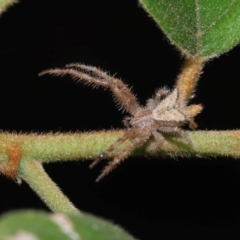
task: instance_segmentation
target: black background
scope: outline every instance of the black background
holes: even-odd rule
[[[75,0],[62,2],[54,0],[22,0],[1,16],[0,24],[0,127],[5,131],[48,133],[46,132],[70,132],[122,128],[122,119],[124,115],[116,107],[109,92],[101,89],[93,90],[89,87],[77,84],[69,78],[59,78],[47,76],[39,78],[38,73],[45,69],[56,67],[63,67],[66,63],[78,62],[99,67],[122,79],[131,86],[142,104],[153,95],[156,88],[163,86],[172,87],[182,62],[180,55],[135,0]],[[130,158],[99,183],[94,182],[104,164],[93,170],[88,169],[89,162],[58,163],[45,165],[47,171],[79,209],[110,220],[120,225],[134,236],[142,240],[163,239],[240,239],[240,198],[239,194],[240,184],[240,163],[230,158],[192,159],[179,158],[177,162],[171,158],[164,159]],[[240,124],[240,115],[238,111],[240,106],[238,82],[240,78],[239,60],[240,56],[240,48],[238,46],[226,54],[209,62],[200,80],[194,102],[204,104],[204,110],[196,119],[200,129],[218,130],[237,129]],[[1,176],[0,191],[0,213],[23,208],[47,209],[31,189],[25,183],[20,186]]]

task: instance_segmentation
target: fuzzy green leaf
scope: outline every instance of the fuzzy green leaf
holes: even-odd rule
[[[49,214],[44,212],[38,211],[26,211],[19,211],[7,214],[3,216],[0,220],[0,240],[17,239],[48,240],[54,240],[52,239],[63,240],[134,240],[134,238],[132,237],[117,226],[100,219],[92,216],[88,214],[69,214],[65,215],[61,213]]]
[[[141,3],[146,10],[154,19],[170,40],[183,53],[188,56],[197,56],[209,58],[223,53],[229,50],[237,44],[240,40],[240,0],[140,0]]]

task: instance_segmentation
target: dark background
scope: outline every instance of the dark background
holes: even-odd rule
[[[70,132],[122,128],[122,119],[124,115],[116,107],[109,92],[101,89],[93,90],[89,87],[77,84],[69,78],[59,78],[47,76],[39,78],[38,73],[45,69],[56,67],[63,67],[66,63],[77,62],[97,66],[122,79],[131,86],[142,104],[153,95],[156,88],[163,86],[172,87],[182,62],[180,55],[161,32],[156,25],[141,8],[136,0],[75,0],[61,2],[54,0],[22,0],[3,14],[0,20],[0,124],[1,130],[13,132]],[[144,240],[163,239],[240,239],[240,198],[239,194],[240,184],[240,163],[230,158],[190,159],[179,158],[177,162],[171,158],[164,159],[130,158],[99,183],[94,182],[105,162],[92,171],[88,169],[89,162],[58,163],[46,165],[46,170],[79,209],[110,220],[120,225],[138,239]],[[204,104],[204,110],[196,119],[200,129],[218,130],[237,129],[240,124],[240,117],[238,110],[240,106],[238,82],[240,78],[240,70],[239,66],[240,50],[239,46],[228,53],[208,63],[198,85],[197,94],[193,102]],[[19,186],[1,175],[0,182],[0,205],[1,213],[22,208],[47,209],[31,189],[25,184]]]

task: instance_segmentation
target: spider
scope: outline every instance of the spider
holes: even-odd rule
[[[162,88],[157,90],[154,97],[148,100],[145,107],[139,105],[135,95],[131,92],[130,88],[119,79],[110,76],[96,67],[83,65],[83,64],[74,63],[67,65],[62,69],[52,69],[44,71],[39,75],[50,74],[60,76],[69,75],[74,79],[81,82],[95,86],[101,86],[111,90],[119,105],[122,108],[128,112],[130,116],[124,118],[123,123],[127,129],[124,135],[120,138],[97,157],[89,167],[92,168],[103,159],[111,155],[120,146],[125,142],[128,141],[130,142],[120,151],[116,155],[103,170],[96,180],[97,182],[106,175],[118,164],[122,161],[137,147],[143,144],[153,135],[154,141],[150,143],[146,149],[148,151],[152,151],[156,150],[164,144],[165,140],[163,133],[175,133],[181,136],[188,145],[192,146],[192,142],[187,133],[180,127],[187,123],[192,130],[197,127],[194,121],[194,117],[202,111],[202,106],[198,104],[187,106],[187,102],[182,100],[178,88],[176,87],[171,91],[166,88]]]

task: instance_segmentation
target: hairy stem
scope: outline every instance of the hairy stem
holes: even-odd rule
[[[30,186],[53,212],[74,213],[79,213],[79,212],[66,196],[65,196],[54,182],[50,178],[44,170],[42,166],[39,162],[25,158],[23,158],[20,162],[18,170],[18,177],[22,179],[30,185]]]
[[[125,131],[98,131],[100,132],[82,133],[76,133],[36,134],[22,134],[0,133],[0,164],[3,163],[3,164],[8,162],[9,154],[9,149],[16,148],[20,151],[20,156],[27,156],[38,161],[44,162],[67,161],[77,159],[84,159],[88,158],[91,159],[97,156],[104,150],[112,143],[118,139]]]
[[[178,77],[176,83],[176,87],[178,87],[180,96],[181,96],[182,100],[188,102],[194,92],[196,85],[201,73],[201,71],[203,67],[203,59],[202,59],[198,57],[191,57],[193,58],[186,59],[182,68],[181,72]]]
[[[8,157],[9,148],[12,146],[16,147],[20,153],[22,157],[26,157],[41,162],[71,161],[72,160],[86,159],[93,160],[109,146],[124,134],[124,130],[120,130],[118,131],[105,131],[86,133],[73,134],[69,133],[65,134],[46,134],[42,135],[30,134],[20,134],[0,133],[0,165],[7,165],[9,156]],[[163,154],[186,156],[223,156],[229,156],[235,158],[240,158],[240,130],[235,131],[187,131],[193,143],[194,149],[190,147],[179,137],[169,135],[165,135],[168,141],[165,142],[161,147],[160,151],[148,155],[159,156]],[[152,140],[150,139],[145,145],[139,148],[132,153],[132,156],[146,155],[145,148]],[[0,169],[4,174],[4,169]]]
[[[29,134],[31,135],[20,134],[0,133],[0,172],[9,176],[9,169],[16,171],[11,177],[22,179],[27,182],[52,211],[57,212],[80,213],[49,177],[42,167],[42,162],[51,162],[69,160],[88,159],[93,159],[123,135],[125,131],[121,131],[109,131],[75,134],[51,134],[41,135]],[[240,130],[238,131],[199,131],[187,132],[194,146],[191,147],[179,137],[169,135],[165,135],[167,141],[163,144],[159,150],[148,154],[157,157],[162,155],[179,156],[196,156],[200,157],[221,156],[229,156],[235,158],[240,158]],[[145,145],[133,151],[132,156],[146,156],[145,150],[147,146],[154,139],[150,139]],[[17,159],[20,155],[20,160]]]

